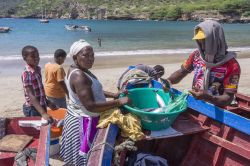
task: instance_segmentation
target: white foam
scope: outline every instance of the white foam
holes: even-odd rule
[[[195,49],[196,48],[184,49],[180,49],[176,48],[178,49],[167,49],[149,50],[139,50],[121,51],[109,51],[95,52],[95,56],[119,56],[123,55],[124,56],[143,55],[162,55],[181,54],[188,54],[192,53]],[[0,56],[0,60],[21,60],[23,56],[19,55],[11,55],[9,56]],[[250,51],[250,47],[231,47],[227,50],[231,51],[242,52],[246,51]],[[49,58],[53,58],[53,54],[42,54],[41,53],[40,58],[44,59]]]

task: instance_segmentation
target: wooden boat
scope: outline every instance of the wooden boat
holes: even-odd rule
[[[42,23],[49,23],[49,20],[45,18],[39,20],[41,24]]]
[[[7,33],[12,30],[11,29],[10,27],[9,27],[0,27],[0,33]]]
[[[46,4],[45,6],[45,10],[43,14],[43,1],[41,0],[41,10],[42,18],[38,21],[41,23],[49,23],[49,21],[46,17]]]
[[[28,166],[48,166],[49,164],[49,155],[50,135],[50,128],[48,125],[44,126],[41,126],[40,130],[36,130],[35,128],[29,127],[20,127],[19,125],[19,121],[22,120],[39,120],[42,118],[36,117],[23,117],[19,118],[7,118],[6,121],[6,134],[23,134],[28,135],[33,137],[32,141],[26,146],[30,148],[35,148],[37,149],[36,160],[34,164],[34,161],[29,159],[28,162]],[[16,165],[14,159],[16,155],[16,153],[12,152],[0,152],[0,165],[3,166],[9,166]]]
[[[161,157],[167,159],[168,165],[173,166],[209,166],[214,165],[218,166],[222,165],[243,166],[250,165],[250,97],[240,94],[236,94],[237,105],[231,106],[224,109],[220,108],[208,103],[195,99],[191,96],[187,97],[188,105],[188,110],[180,115],[175,121],[172,127],[178,133],[169,135],[165,135],[158,137],[154,137],[150,136],[143,140],[136,142],[139,151],[153,154]],[[95,141],[89,157],[88,164],[90,166],[108,166],[113,165],[112,157],[114,152],[113,147],[122,140],[118,133],[119,129],[116,125],[111,124],[109,127],[99,130],[97,137]],[[131,156],[133,152],[125,150],[120,153],[120,165],[124,165],[127,156]],[[179,93],[176,89],[174,93]]]

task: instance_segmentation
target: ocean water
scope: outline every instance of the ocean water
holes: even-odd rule
[[[8,33],[0,33],[0,60],[10,61],[9,60],[21,59],[21,49],[26,45],[33,45],[37,47],[40,53],[41,58],[51,57],[56,49],[60,48],[64,49],[68,52],[71,45],[75,40],[83,39],[87,40],[94,48],[96,56],[138,55],[153,54],[164,54],[187,53],[192,52],[196,45],[192,39],[194,26],[198,24],[197,22],[189,22],[167,21],[162,22],[158,21],[127,21],[97,20],[71,20],[67,19],[63,20],[57,19],[51,19],[49,24],[42,24],[36,19],[0,19],[0,26],[8,26],[12,28],[12,31]],[[241,51],[250,51],[250,24],[223,24],[227,42],[229,46],[230,50]],[[64,27],[65,24],[85,25],[90,26],[92,30],[91,32],[77,31],[67,31]],[[98,37],[102,39],[102,45],[100,48],[97,41]]]

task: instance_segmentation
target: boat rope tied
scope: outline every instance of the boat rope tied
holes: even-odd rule
[[[88,152],[88,157],[90,153],[97,147],[103,145],[108,145],[111,149],[115,150],[113,146],[110,144],[106,142],[101,142],[103,143],[100,143],[92,147]]]
[[[126,140],[120,144],[116,146],[115,147],[114,152],[115,150],[114,155],[114,165],[116,166],[120,166],[120,152],[124,151],[125,149],[131,151],[136,151],[137,149],[136,145],[135,147],[135,142],[129,139]]]
[[[35,162],[36,159],[37,149],[33,148],[27,148],[22,151],[18,153],[17,154],[15,157],[16,165],[19,166],[27,166],[27,159],[30,158]]]

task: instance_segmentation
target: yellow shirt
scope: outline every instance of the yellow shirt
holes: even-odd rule
[[[56,98],[61,98],[65,97],[65,93],[59,82],[64,80],[65,75],[66,75],[64,70],[62,66],[55,63],[47,63],[45,66],[45,90],[46,96]]]

